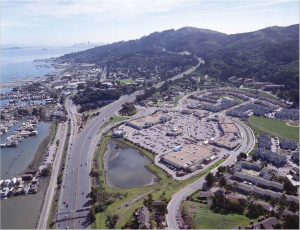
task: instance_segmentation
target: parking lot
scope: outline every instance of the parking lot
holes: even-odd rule
[[[179,112],[168,112],[172,116],[172,120],[162,124],[158,124],[151,127],[147,129],[137,130],[131,127],[125,125],[121,126],[126,133],[125,137],[129,140],[147,149],[153,150],[156,153],[162,153],[171,151],[175,146],[187,144],[192,142],[189,140],[207,140],[208,138],[220,136],[220,132],[217,126],[217,123],[212,121],[207,121],[207,118],[200,119],[192,115],[182,114]],[[166,136],[167,132],[171,132],[171,128],[180,128],[183,130],[183,134],[178,136]]]

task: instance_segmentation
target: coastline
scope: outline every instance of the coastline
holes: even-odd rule
[[[30,170],[30,168],[39,168],[37,167],[41,164],[42,160],[43,157],[47,147],[49,144],[51,140],[53,135],[55,125],[52,121],[51,124],[49,128],[50,129],[49,132],[48,136],[45,137],[41,142],[38,147],[37,151],[35,152],[33,160],[30,163],[25,171],[28,170]]]

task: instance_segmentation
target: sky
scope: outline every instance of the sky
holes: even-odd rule
[[[38,46],[42,45],[61,46],[84,42],[103,43],[110,43],[125,40],[137,39],[152,32],[173,29],[178,29],[187,26],[209,29],[229,34],[248,32],[271,26],[287,26],[299,23],[299,0],[261,0],[257,1],[243,0],[230,1],[224,0],[121,0],[78,0],[72,1],[58,0],[38,0],[30,1],[20,0],[16,1],[8,0],[1,0],[1,45],[21,45]]]

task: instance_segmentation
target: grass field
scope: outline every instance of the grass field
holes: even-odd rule
[[[229,95],[223,94],[219,96],[219,98],[230,97],[230,98],[234,98],[234,100],[238,102],[240,104],[244,103],[243,102],[243,101],[237,98],[235,98]]]
[[[110,116],[113,118],[111,120],[110,118],[101,126],[101,130],[102,129],[108,125],[111,124],[119,122],[125,120],[130,119],[127,117],[121,117],[114,115]]]
[[[135,83],[135,81],[131,79],[121,79],[120,82],[121,84],[134,83]]]
[[[254,125],[257,130],[261,132],[267,132],[274,136],[291,139],[298,140],[299,140],[299,127],[294,127],[286,125],[286,123],[287,122],[274,119],[264,118],[251,116],[249,119],[250,123],[250,125]]]
[[[233,214],[223,215],[214,213],[209,209],[210,205],[206,204],[200,204],[195,202],[189,201],[185,201],[183,204],[183,208],[187,210],[195,226],[195,228],[200,229],[232,229],[233,227],[241,225],[243,228],[248,225],[249,225],[251,220],[245,216],[243,215]]]
[[[277,100],[279,99],[275,96],[271,94],[265,92],[259,91],[257,92],[262,96],[276,100]],[[245,90],[253,93],[257,91],[254,89],[243,89]]]
[[[183,95],[176,95],[175,98],[176,98],[174,107],[176,107],[178,104],[179,100],[180,100],[185,96]]]
[[[103,184],[106,191],[110,193],[119,193],[123,194],[123,199],[117,199],[113,204],[109,205],[105,213],[96,213],[96,221],[92,225],[92,229],[106,229],[105,223],[106,219],[106,213],[115,214],[119,215],[120,218],[117,224],[116,228],[119,229],[124,226],[131,216],[135,209],[143,205],[143,200],[145,195],[151,192],[154,200],[158,200],[164,196],[168,199],[171,199],[172,195],[176,192],[182,188],[198,179],[206,174],[214,168],[222,163],[225,160],[219,160],[210,167],[197,175],[190,178],[186,180],[182,181],[175,180],[163,170],[154,164],[147,165],[147,168],[155,174],[160,179],[158,184],[150,186],[137,188],[127,189],[117,189],[108,187],[104,182]],[[109,135],[105,137],[104,136],[102,144],[99,147],[97,151],[98,157],[98,162],[99,170],[104,174],[104,170],[102,164],[102,157],[105,152],[110,139]],[[141,148],[137,147],[121,138],[117,139],[127,144],[131,147],[133,147],[153,161],[154,157],[151,153]],[[102,176],[100,180],[103,180]]]

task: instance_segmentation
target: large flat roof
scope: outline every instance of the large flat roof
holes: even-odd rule
[[[236,142],[233,142],[229,140],[234,137],[236,136],[232,133],[226,133],[225,135],[215,139],[214,142],[219,143],[217,144],[223,145],[229,147],[235,146],[236,144]]]
[[[166,115],[161,113],[157,113],[153,115],[151,115],[145,116],[145,117],[130,121],[130,123],[134,124],[135,125],[143,127],[144,126],[146,122],[155,123],[159,121],[162,116],[165,117],[169,117],[169,115]]]
[[[212,149],[215,147],[211,145],[205,146],[206,147],[193,144],[187,144],[189,145],[184,145],[180,150],[176,152],[172,151],[168,153],[164,156],[164,158],[182,167],[187,167],[202,159],[204,159],[212,154]]]
[[[223,120],[219,122],[223,129],[225,133],[230,132],[239,132],[239,130],[237,126],[233,123],[227,120]]]

